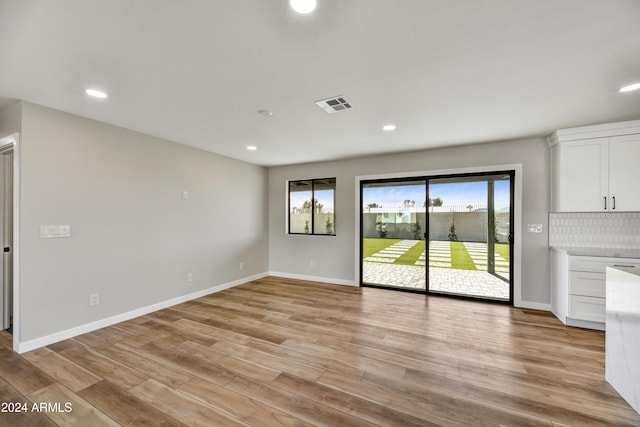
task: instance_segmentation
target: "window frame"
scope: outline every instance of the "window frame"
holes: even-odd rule
[[[287,181],[287,234],[292,235],[325,236],[336,236],[336,203],[337,181],[336,177],[330,177],[326,178],[298,179]],[[308,233],[300,232],[292,232],[291,229],[291,188],[292,184],[303,182],[311,182],[311,203],[314,204],[316,187],[316,183],[322,181],[333,181],[333,234],[323,233],[315,233],[315,208],[311,206],[311,221]]]

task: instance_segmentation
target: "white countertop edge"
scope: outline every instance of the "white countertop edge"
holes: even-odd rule
[[[636,258],[640,259],[640,248],[636,249],[610,248],[596,248],[578,247],[556,246],[549,246],[550,249],[559,252],[565,252],[569,255],[576,256],[598,256],[603,257],[626,258]]]
[[[621,272],[640,277],[640,269],[638,268],[631,267],[617,266],[607,266],[606,268],[607,270],[611,269],[613,270],[617,270]]]

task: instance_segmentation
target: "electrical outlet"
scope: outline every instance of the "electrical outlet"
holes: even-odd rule
[[[530,233],[542,233],[543,224],[527,224],[527,232]]]
[[[244,270],[244,262],[240,262],[239,265],[239,270],[242,270],[240,271]]]
[[[99,304],[100,302],[100,295],[99,293],[95,293],[90,295],[90,306],[95,306]]]
[[[187,274],[187,282],[192,282],[193,280],[193,274],[194,273],[190,272],[188,273]]]
[[[312,259],[311,261],[310,259],[310,266],[311,268],[315,268],[316,266],[316,261]]]

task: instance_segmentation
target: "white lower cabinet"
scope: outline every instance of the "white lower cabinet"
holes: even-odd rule
[[[552,311],[563,323],[572,326],[604,330],[605,324],[606,298],[606,266],[623,266],[640,269],[640,259],[628,258],[570,255],[563,251],[551,250],[552,281]]]
[[[583,321],[587,321],[605,323],[605,310],[606,306],[604,298],[576,295],[569,295],[569,319]],[[570,320],[568,323],[572,323]]]

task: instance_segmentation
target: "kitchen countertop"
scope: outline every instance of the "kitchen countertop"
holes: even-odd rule
[[[550,249],[561,252],[565,252],[569,255],[576,256],[590,256],[609,257],[632,258],[640,258],[640,249],[603,248],[572,247],[562,246],[550,246]]]
[[[616,266],[612,266],[614,267],[608,267],[610,268],[622,271],[623,272],[637,276],[640,276],[640,269],[632,267]]]
[[[606,308],[605,373],[606,379],[613,387],[636,411],[640,412],[640,366],[637,362],[640,358],[640,275],[631,268],[617,267],[607,268],[606,279]]]

